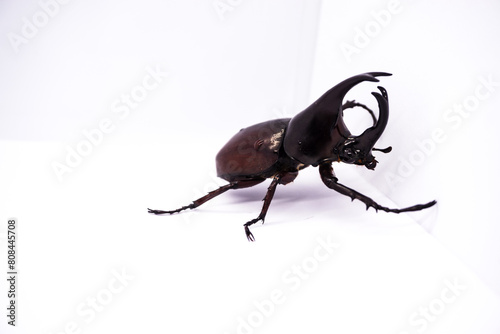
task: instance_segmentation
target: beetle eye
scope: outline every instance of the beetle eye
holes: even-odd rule
[[[353,163],[356,159],[357,156],[359,152],[359,150],[357,150],[351,147],[345,147],[342,151],[341,160],[346,163]]]
[[[351,163],[354,159],[354,152],[352,148],[345,148],[343,151],[342,159],[344,162]]]

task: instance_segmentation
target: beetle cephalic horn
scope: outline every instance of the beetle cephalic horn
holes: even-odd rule
[[[356,85],[364,81],[378,82],[377,76],[388,76],[392,74],[381,72],[370,72],[351,77],[343,81],[332,88],[325,93],[316,101],[306,109],[292,118],[287,129],[287,134],[284,141],[284,147],[287,154],[300,162],[307,164],[316,165],[322,161],[329,158],[331,154],[331,149],[337,144],[332,136],[332,129],[335,128],[342,111],[342,103],[344,98],[348,91]]]
[[[383,87],[379,86],[378,88],[382,94],[375,92],[371,93],[373,94],[377,100],[379,107],[379,117],[376,124],[366,130],[360,135],[355,138],[358,143],[358,147],[363,147],[366,152],[369,152],[373,147],[382,134],[388,122],[389,112],[388,98],[387,91]]]

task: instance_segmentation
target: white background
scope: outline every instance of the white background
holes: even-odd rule
[[[0,5],[0,176],[1,262],[6,262],[5,234],[8,217],[18,219],[18,333],[200,332],[213,333],[333,333],[499,333],[500,277],[499,215],[495,205],[500,181],[496,173],[500,95],[498,2],[399,1],[359,1],[346,4],[336,1],[152,1],[58,2],[48,1],[3,1]],[[242,127],[273,118],[293,116],[342,79],[368,71],[390,71],[394,76],[380,79],[390,96],[390,121],[377,147],[394,146],[390,154],[375,153],[380,163],[375,171],[335,164],[340,181],[388,206],[401,207],[438,199],[438,205],[426,211],[398,215],[375,212],[324,187],[315,168],[305,169],[293,184],[278,188],[265,224],[252,227],[257,242],[247,243],[241,224],[257,216],[268,184],[226,194],[193,211],[169,217],[148,215],[145,208],[170,209],[181,206],[225,183],[215,177],[214,157],[221,146]],[[362,83],[347,96],[374,107],[375,83]],[[365,112],[354,110],[345,115],[349,126],[359,133],[371,123]],[[7,287],[3,278],[0,293],[2,305],[7,305]],[[122,100],[134,93],[140,97],[131,108]],[[2,313],[1,332],[13,331]],[[53,167],[69,163],[74,164],[58,174]],[[70,153],[79,149],[86,153],[79,160]],[[441,130],[440,142],[428,143]],[[104,121],[106,133],[97,132]]]

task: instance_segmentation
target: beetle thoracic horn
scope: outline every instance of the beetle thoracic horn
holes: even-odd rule
[[[372,93],[378,101],[379,109],[379,116],[376,124],[366,130],[360,135],[355,138],[359,145],[364,147],[366,151],[371,150],[375,144],[382,134],[388,122],[389,113],[388,98],[387,92],[384,88],[379,86],[378,88],[382,94],[375,92]],[[385,153],[384,150],[379,150]]]
[[[292,118],[289,124],[284,142],[284,148],[288,155],[301,162],[307,164],[314,164],[330,156],[331,150],[338,143],[332,142],[331,131],[336,125],[341,114],[343,100],[348,91],[356,85],[364,81],[378,82],[377,76],[390,76],[390,73],[380,72],[370,72],[351,77],[338,84],[325,93],[317,100],[306,109]]]
[[[351,77],[341,82],[326,92],[305,110],[297,115],[306,120],[310,121],[313,119],[320,119],[320,123],[326,124],[329,126],[335,126],[337,119],[341,113],[344,98],[348,91],[358,84],[364,81],[369,81],[378,82],[377,76],[389,76],[393,74],[382,72],[370,72]],[[332,122],[333,124],[329,123],[328,121]],[[303,117],[307,115],[309,117]]]

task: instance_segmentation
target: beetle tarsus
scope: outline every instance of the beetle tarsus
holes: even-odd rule
[[[253,242],[255,241],[255,239],[248,226],[252,225],[247,223],[245,224],[244,225],[245,233],[248,240],[248,241]]]
[[[253,242],[255,241],[255,239],[253,235],[249,230],[247,226],[245,229],[245,230],[248,241]]]
[[[380,206],[377,208],[387,212],[399,213],[404,212],[418,211],[431,207],[437,203],[438,202],[434,200],[425,204],[419,204],[405,208],[399,209],[392,209]]]
[[[188,209],[192,209],[196,207],[193,202],[190,205],[184,206],[178,209],[174,210],[167,211],[161,210],[156,210],[148,208],[148,213],[152,213],[156,215],[163,214],[172,214],[180,212]]]
[[[435,200],[432,201],[425,204],[419,204],[404,208],[399,209],[395,208],[388,208],[380,205],[373,201],[369,204],[367,204],[367,211],[369,207],[373,207],[376,211],[381,210],[386,212],[397,213],[407,212],[418,211],[431,207],[437,203]]]

